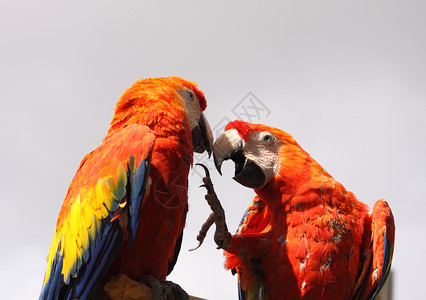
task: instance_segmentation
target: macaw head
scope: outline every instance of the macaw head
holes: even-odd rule
[[[213,136],[208,122],[203,113],[206,108],[206,100],[203,93],[194,82],[187,81],[179,77],[160,77],[158,78],[152,78],[142,79],[136,82],[129,88],[125,91],[118,101],[116,106],[114,115],[109,133],[129,124],[134,123],[142,124],[148,126],[158,135],[168,135],[173,131],[179,131],[189,123],[194,151],[200,153],[207,151],[210,155],[213,143]]]
[[[237,120],[228,124],[225,128],[225,132],[218,137],[213,146],[213,153],[215,165],[220,174],[223,161],[230,159],[235,162],[235,176],[232,178],[244,186],[256,189],[260,189],[277,176],[294,175],[298,168],[302,168],[305,160],[312,160],[309,156],[290,135],[278,129],[260,124],[253,124]]]

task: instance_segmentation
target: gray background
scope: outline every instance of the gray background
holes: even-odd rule
[[[58,213],[69,184],[83,156],[99,145],[108,128],[115,103],[125,89],[139,78],[175,75],[197,82],[209,101],[206,116],[216,130],[223,127],[223,118],[241,118],[277,127],[289,132],[332,175],[371,207],[377,199],[386,198],[393,209],[397,227],[393,266],[395,299],[419,299],[426,291],[422,276],[426,267],[424,256],[426,243],[424,214],[426,193],[425,157],[426,98],[426,1],[239,1],[78,1],[3,1],[0,8],[0,94],[1,99],[0,138],[0,196],[1,202],[0,299],[33,299],[38,297],[46,266],[45,260],[53,234]],[[205,244],[194,253],[186,250],[196,245],[195,237],[209,210],[203,198],[204,191],[198,188],[202,180],[194,170],[190,178],[190,208],[181,256],[170,279],[180,283],[190,294],[211,299],[230,299],[236,297],[236,278],[223,269],[222,252],[215,249],[210,232]],[[214,172],[213,179],[226,210],[230,231],[234,232],[254,192],[232,181],[233,165],[225,162],[223,178]],[[264,110],[252,110],[253,103]],[[242,114],[245,110],[256,117]]]

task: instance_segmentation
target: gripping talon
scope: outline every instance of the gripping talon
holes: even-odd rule
[[[203,164],[199,163],[194,164],[197,165],[201,166],[204,170],[206,174],[206,177],[210,177],[209,169]]]
[[[203,225],[197,237],[197,240],[201,243],[195,248],[189,250],[191,251],[195,250],[201,246],[209,228],[214,222],[216,225],[216,230],[214,240],[217,246],[217,249],[229,249],[229,243],[226,238],[226,234],[229,234],[226,223],[225,218],[225,214],[220,202],[214,190],[213,184],[211,180],[209,171],[207,167],[200,163],[195,164],[200,166],[204,169],[206,173],[206,177],[203,177],[203,184],[199,186],[207,189],[207,193],[205,197],[212,211],[211,215],[209,217]]]
[[[192,251],[196,250],[202,245],[203,241],[199,241],[199,242],[198,246],[195,247],[188,250],[188,251]]]
[[[213,191],[210,186],[209,186],[205,184],[199,186],[201,189],[202,187],[206,188],[208,193],[211,194]]]
[[[189,251],[193,251],[199,248],[202,244],[205,238],[207,233],[210,228],[214,223],[215,222],[214,217],[214,213],[211,213],[202,226],[197,237],[198,242],[199,240],[199,244],[197,247],[190,249],[189,250]]]

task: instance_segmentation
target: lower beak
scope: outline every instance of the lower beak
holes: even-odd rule
[[[203,113],[201,113],[200,119],[197,125],[191,130],[193,146],[194,151],[198,153],[202,153],[205,151],[207,151],[210,157],[212,150],[213,141],[213,137],[210,126]]]
[[[237,171],[237,162],[236,165],[236,173],[233,179],[238,182],[242,185],[254,189],[258,189],[264,186],[266,182],[266,178],[264,173],[260,167],[256,163],[249,159],[245,158],[243,165],[238,174]]]
[[[235,176],[232,178],[244,186],[251,188],[258,189],[264,186],[266,182],[266,176],[262,169],[253,161],[244,156],[244,147],[245,143],[238,133],[236,129],[231,129],[219,136],[213,147],[213,153],[215,165],[219,173],[221,174],[221,167],[224,160],[232,159],[235,164]]]

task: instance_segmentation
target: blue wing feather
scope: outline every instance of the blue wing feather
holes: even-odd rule
[[[55,261],[52,265],[53,277],[57,280],[54,280],[45,286],[44,290],[42,291],[42,295],[46,295],[47,296],[46,300],[54,299],[58,299],[61,286],[63,283],[63,275],[61,274],[63,259],[63,255],[59,256],[59,253],[56,253]]]
[[[75,279],[75,283],[70,285],[74,286],[74,291],[68,293],[69,295],[78,299],[86,299],[91,291],[92,288],[108,268],[112,262],[111,257],[115,257],[119,250],[122,242],[122,231],[117,222],[107,223],[105,222],[103,237],[100,242],[92,251],[89,259],[81,271],[81,276]]]
[[[378,298],[380,293],[380,292],[385,284],[390,272],[390,268],[393,254],[393,245],[388,239],[385,232],[384,234],[383,232],[384,246],[383,269],[383,274],[379,281],[377,287],[369,298],[369,299],[373,300]]]
[[[129,213],[130,217],[128,221],[128,230],[130,235],[129,238],[130,245],[132,246],[134,241],[136,237],[136,233],[139,223],[139,213],[142,202],[145,192],[146,186],[146,182],[149,169],[149,159],[141,162],[135,173],[131,177],[131,189],[130,194]]]
[[[91,244],[90,254],[87,254],[88,258],[83,265],[79,273],[81,276],[70,279],[69,284],[65,284],[62,272],[63,260],[63,253],[60,257],[58,252],[52,265],[53,275],[49,281],[45,286],[40,296],[40,299],[86,299],[94,286],[112,262],[111,258],[117,254],[122,242],[123,232],[117,221],[111,222],[111,215],[108,219],[103,220],[100,232],[96,243]]]

